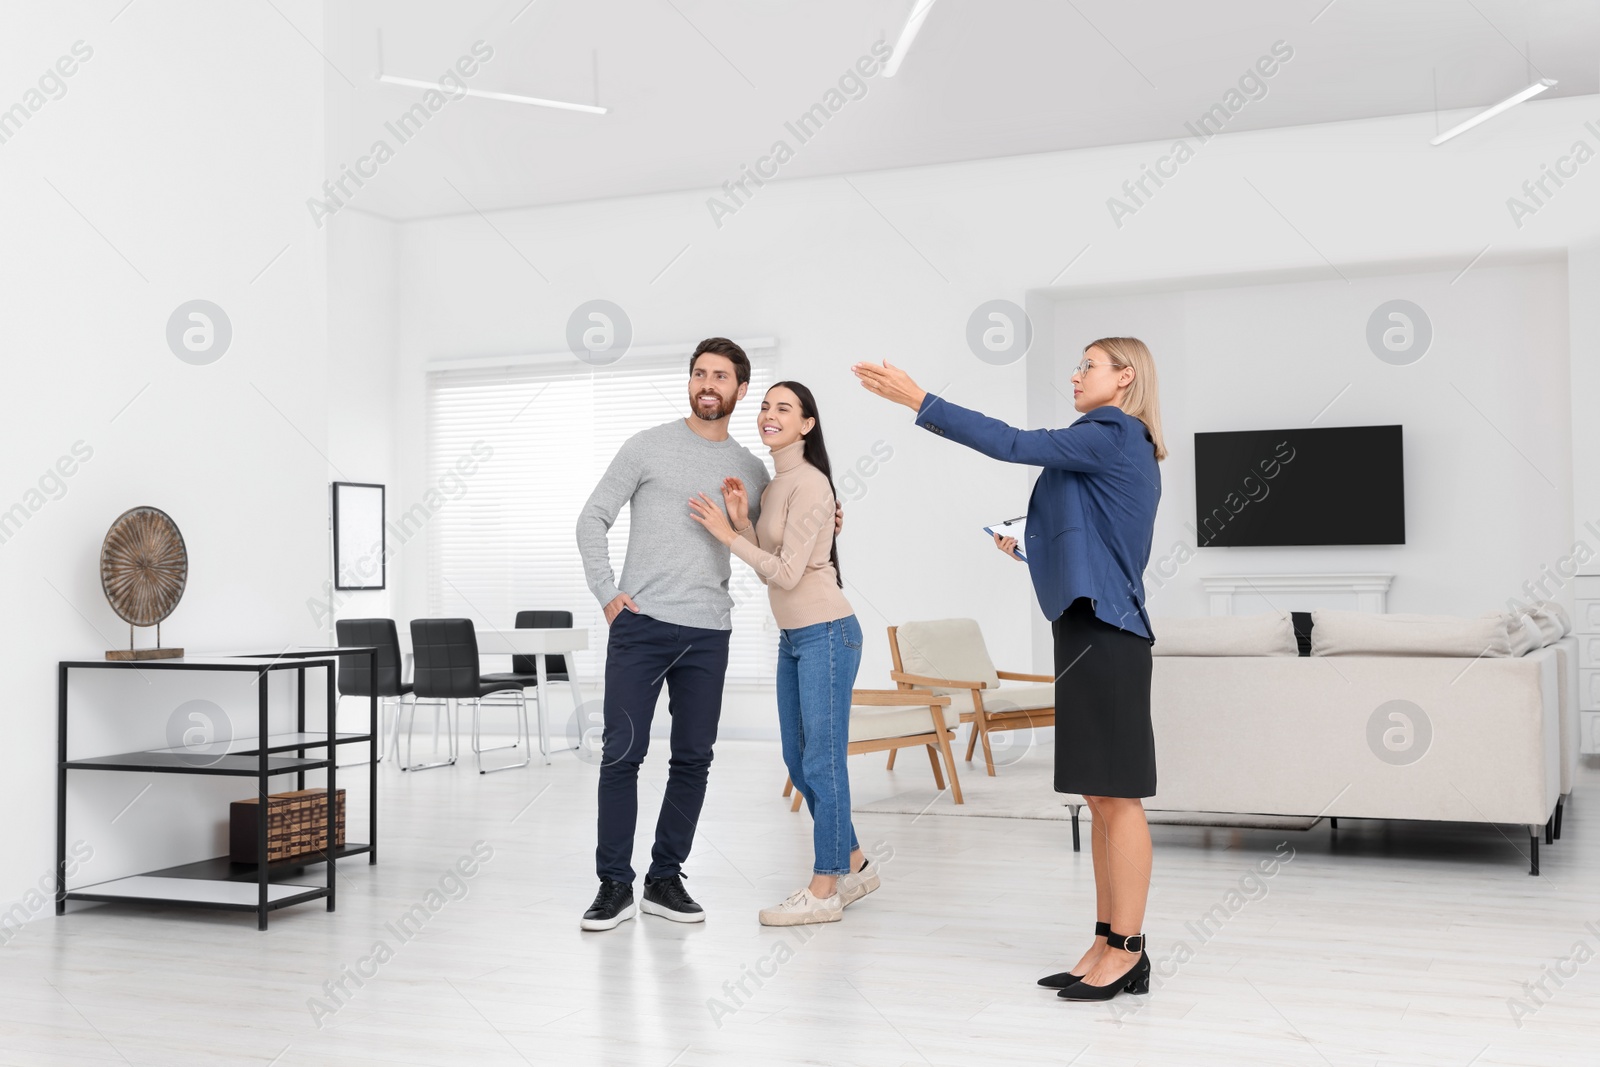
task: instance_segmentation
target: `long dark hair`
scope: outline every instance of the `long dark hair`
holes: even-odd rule
[[[768,396],[774,388],[783,387],[792,391],[800,402],[802,417],[814,420],[813,428],[802,437],[804,460],[822,472],[827,478],[831,493],[837,498],[831,474],[831,467],[825,444],[815,399],[810,389],[796,381],[787,380],[774,383],[767,391]],[[835,571],[837,584],[842,588],[842,575],[838,561],[837,536],[831,540],[830,561]],[[834,518],[831,513],[825,520],[832,529]]]

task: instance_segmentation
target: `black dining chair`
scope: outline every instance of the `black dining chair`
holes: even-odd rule
[[[529,729],[523,681],[513,676],[489,677],[481,675],[475,628],[470,619],[419,619],[411,621],[414,694],[404,770],[417,770],[454,764],[458,753],[458,728],[457,701],[470,700],[473,706],[472,745],[480,774],[529,765]],[[416,704],[426,702],[446,706],[449,755],[446,760],[424,764],[410,763]],[[479,714],[483,699],[499,691],[516,694],[518,730],[513,744],[486,748],[481,745]],[[492,768],[483,767],[482,753],[523,746],[523,761]]]
[[[524,610],[517,613],[514,626],[519,629],[560,628],[573,628],[574,618],[572,611],[556,610]],[[547,678],[551,681],[568,681],[567,667],[564,655],[551,653],[544,656]],[[512,673],[537,676],[536,655],[518,655],[512,657]]]
[[[412,685],[402,679],[401,654],[395,621],[385,618],[336,620],[336,639],[340,647],[373,646],[375,650],[371,657],[364,655],[340,656],[337,676],[338,696],[378,697],[380,706],[378,760],[392,747],[398,760],[398,729],[405,697],[412,693]],[[387,730],[387,743],[383,740],[385,733],[385,716],[393,712]]]
[[[537,689],[537,655],[513,655],[510,675],[493,677],[521,677],[529,679],[524,685],[534,688],[537,711],[541,752],[547,764],[551,762],[548,741],[548,720],[546,695]],[[514,626],[519,629],[569,628],[573,626],[573,613],[565,610],[525,610],[517,612]],[[565,655],[552,653],[544,656],[547,682],[570,680]]]

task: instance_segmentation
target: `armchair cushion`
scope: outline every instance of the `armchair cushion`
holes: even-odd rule
[[[911,736],[932,733],[933,719],[927,704],[902,706],[875,706],[853,705],[850,712],[848,740],[852,742]],[[953,730],[960,725],[959,711],[952,705],[943,707],[943,717],[946,728]]]
[[[896,641],[905,673],[933,678],[983,682],[986,687],[999,687],[1000,681],[976,621],[970,618],[904,622],[896,628]],[[938,687],[935,692],[950,694],[960,692],[958,688]]]
[[[1002,686],[996,689],[986,689],[982,691],[983,706],[988,714],[1055,708],[1055,687],[1053,683]],[[951,708],[960,713],[972,714],[975,710],[971,689],[950,692]]]

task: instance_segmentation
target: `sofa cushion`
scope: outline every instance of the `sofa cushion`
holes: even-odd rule
[[[1171,656],[1298,656],[1298,644],[1289,612],[1269,612],[1250,616],[1163,617],[1151,620],[1155,641],[1151,654]]]
[[[1393,614],[1325,610],[1313,611],[1312,654],[1316,656],[1365,655],[1475,657],[1509,657],[1515,653],[1507,615],[1500,614],[1472,617],[1397,613]],[[1524,641],[1519,621],[1518,646]]]
[[[1546,644],[1540,626],[1528,615],[1509,612],[1504,615],[1508,629],[1513,655],[1520,656],[1542,647]]]
[[[1564,609],[1558,603],[1546,601],[1534,604],[1523,612],[1540,629],[1543,645],[1553,644],[1572,631],[1570,621]]]
[[[903,706],[878,706],[856,705],[850,709],[848,740],[853,742],[932,733],[934,721],[929,705]],[[946,726],[953,730],[959,726],[959,714],[953,706],[944,706],[943,717]]]
[[[988,687],[999,687],[1000,680],[988,653],[979,626],[974,619],[958,618],[939,620],[905,622],[896,627],[896,640],[904,672],[925,677],[984,683]],[[951,694],[959,690],[934,686],[934,692]]]

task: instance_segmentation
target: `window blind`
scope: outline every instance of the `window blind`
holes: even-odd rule
[[[627,359],[615,367],[589,368],[571,360],[493,369],[435,371],[428,375],[427,467],[430,491],[440,503],[428,517],[427,604],[431,616],[471,618],[480,625],[509,629],[520,609],[572,610],[575,626],[590,630],[590,650],[576,654],[576,667],[587,682],[603,679],[607,624],[585,581],[575,536],[576,517],[623,441],[638,431],[688,415],[688,351],[680,356]],[[778,633],[771,617],[766,590],[749,567],[733,559],[730,591],[734,599],[728,680],[769,683],[774,676]],[[755,425],[760,398],[776,378],[776,357],[770,353],[752,353],[751,387],[731,418],[730,434],[771,466]],[[610,532],[612,568],[622,576],[632,509],[624,508]]]

